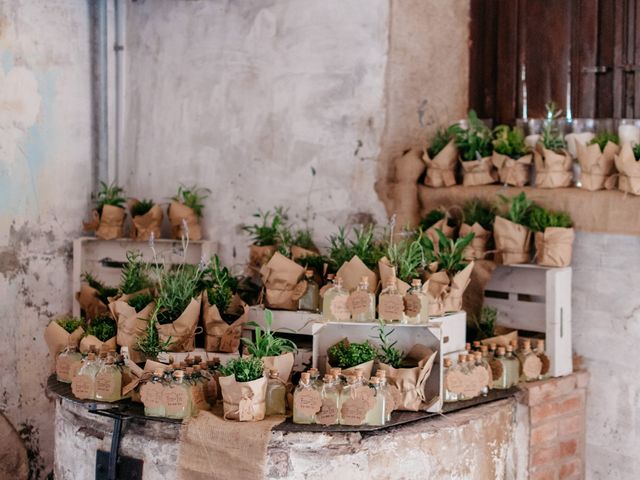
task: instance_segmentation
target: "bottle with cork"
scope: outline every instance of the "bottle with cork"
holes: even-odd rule
[[[374,401],[373,407],[366,413],[365,424],[375,426],[383,426],[386,422],[386,400],[380,384],[380,378],[376,377],[372,377],[370,380],[370,387],[374,393]]]
[[[324,295],[322,312],[324,318],[331,322],[343,322],[349,320],[350,316],[347,304],[349,293],[343,288],[342,279],[341,277],[335,277],[333,287],[326,291]]]
[[[279,372],[275,369],[270,369],[268,379],[266,394],[266,408],[265,415],[286,415],[286,387],[279,377]]]
[[[314,274],[313,270],[305,270],[305,278],[307,285],[305,292],[298,301],[298,310],[314,312],[319,312],[319,287],[313,278]]]
[[[507,366],[507,389],[518,384],[520,375],[520,363],[517,358],[514,354],[514,348],[512,343],[506,347],[505,361]]]
[[[59,382],[68,383],[72,383],[73,373],[77,371],[77,365],[81,364],[82,358],[82,354],[78,350],[76,344],[69,343],[63,351],[59,353],[56,359],[56,377]]]
[[[395,274],[387,283],[385,287],[381,292],[379,296],[379,303],[378,307],[379,319],[385,323],[404,322],[404,301],[397,288],[397,284]]]
[[[451,359],[446,357],[443,361],[443,367],[444,369],[443,374],[444,402],[447,403],[457,402],[459,399],[457,393],[449,389],[450,385],[451,374],[456,372],[455,368]]]
[[[121,400],[122,384],[122,375],[120,369],[115,363],[115,357],[109,354],[98,372],[97,371],[95,382],[95,398],[100,401],[107,402],[113,402]]]
[[[503,345],[496,348],[495,362],[497,362],[497,366],[493,371],[494,375],[493,384],[493,389],[507,389],[511,386],[508,381],[508,363],[506,357],[506,349]]]
[[[294,392],[293,422],[299,424],[315,424],[315,414],[321,405],[313,405],[316,400],[321,403],[321,399],[319,393],[313,386],[309,372],[303,372],[299,383]]]
[[[410,288],[405,296],[405,304],[404,321],[403,323],[415,325],[420,324],[425,324],[429,322],[429,303],[427,295],[423,294],[421,281],[418,277],[412,280]]]
[[[374,322],[376,315],[376,296],[370,291],[369,284],[369,280],[367,276],[362,276],[357,288],[350,296],[350,306],[352,313],[352,321],[365,323]]]
[[[185,382],[185,372],[179,369],[172,372],[172,380],[170,384],[164,388],[163,395],[163,403],[167,418],[180,419],[185,419],[192,415],[193,409],[191,399],[190,388]]]
[[[316,416],[316,423],[327,425],[335,425],[340,423],[340,393],[337,386],[338,380],[331,374],[325,374],[323,378],[323,383],[321,389],[321,395],[322,405],[320,410]]]
[[[146,416],[161,417],[165,417],[165,408],[162,400],[163,396],[164,382],[164,369],[156,369],[153,373],[152,377],[140,388],[141,398],[144,405],[144,411]]]
[[[86,357],[82,362],[81,366],[76,376],[72,380],[72,391],[77,398],[89,400],[95,400],[95,378],[100,368],[95,352],[89,352]]]

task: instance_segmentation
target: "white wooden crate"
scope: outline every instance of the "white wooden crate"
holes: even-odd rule
[[[550,374],[555,377],[572,373],[571,306],[571,287],[572,267],[554,268],[526,265],[498,266],[485,290],[485,304],[496,308],[498,312],[497,324],[509,328],[545,333],[545,349],[551,363]]]
[[[128,239],[103,240],[92,237],[82,237],[74,240],[73,253],[73,314],[77,317],[80,313],[80,307],[75,298],[75,292],[80,290],[82,273],[89,272],[106,285],[113,286],[118,285],[120,278],[121,266],[126,260],[126,253],[131,250],[138,250],[146,261],[154,262],[153,253],[148,242]],[[184,255],[181,241],[170,239],[155,239],[154,246],[158,259],[166,266],[182,263]],[[217,243],[205,240],[199,241],[190,241],[186,253],[186,262],[190,264],[197,264],[204,257],[207,261],[214,252],[215,254]]]

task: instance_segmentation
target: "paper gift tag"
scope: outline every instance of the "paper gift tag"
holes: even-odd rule
[[[420,298],[416,295],[412,294],[408,294],[404,296],[404,311],[407,317],[413,318],[419,316],[421,309],[421,302]]]
[[[373,389],[367,386],[361,386],[351,390],[351,398],[358,400],[366,405],[366,410],[371,410],[375,405],[375,393]]]
[[[549,372],[550,368],[550,360],[546,354],[543,353],[538,355],[541,361],[541,366],[542,364],[540,375],[545,375]]]
[[[153,409],[161,406],[163,401],[163,394],[164,388],[162,384],[155,382],[148,382],[143,385],[140,389],[141,400],[145,407]]]
[[[480,369],[475,369],[472,374],[463,375],[464,379],[463,381],[461,393],[467,398],[471,398],[477,396],[480,392],[480,388],[478,384],[478,379],[476,376],[476,372]]]
[[[116,385],[114,377],[111,373],[103,373],[97,375],[95,379],[95,390],[96,396],[110,397],[115,389]]]
[[[239,403],[239,421],[254,421],[254,412],[253,403],[250,398],[242,398]]]
[[[463,392],[464,385],[465,381],[464,374],[461,372],[453,370],[448,372],[445,378],[445,388],[449,391],[453,393],[459,394]]]
[[[339,295],[334,297],[331,303],[330,308],[332,315],[339,321],[348,321],[350,318],[350,312],[348,306],[348,300],[349,296],[345,295]]]
[[[163,389],[162,402],[164,404],[166,413],[167,416],[178,415],[187,409],[189,401],[189,397],[186,389],[179,387],[169,387]]]
[[[370,308],[371,300],[369,293],[366,291],[361,290],[357,290],[350,294],[348,301],[348,307],[350,312],[352,316],[366,314]]]
[[[350,398],[343,402],[341,409],[342,425],[360,425],[364,422],[368,409],[366,404],[358,399]]]
[[[496,380],[503,376],[504,368],[501,362],[497,360],[493,359],[489,361],[489,362],[492,373],[492,377],[495,381]]]
[[[314,390],[308,389],[300,392],[294,396],[294,409],[301,413],[304,416],[311,416],[316,414],[320,410],[322,403],[320,393]]]
[[[335,401],[326,397],[325,399],[322,399],[322,403],[320,411],[316,415],[316,423],[323,425],[334,425],[338,423],[338,408]]]
[[[381,295],[379,298],[379,305],[378,309],[380,317],[386,320],[401,320],[404,309],[404,305],[403,296],[399,295]]]
[[[92,399],[94,396],[94,383],[91,378],[85,375],[77,375],[73,377],[71,385],[72,392],[75,397],[79,399]]]
[[[542,369],[542,361],[538,356],[534,355],[530,355],[524,358],[522,365],[522,371],[524,375],[527,379],[534,379],[538,377]]]
[[[69,358],[65,356],[59,355],[56,360],[56,375],[65,382],[71,380],[70,373],[71,362]]]

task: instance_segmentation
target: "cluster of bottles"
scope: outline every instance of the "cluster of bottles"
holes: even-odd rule
[[[508,389],[520,383],[540,380],[549,376],[543,367],[547,360],[544,349],[544,340],[537,341],[535,350],[532,350],[530,340],[524,340],[520,349],[516,341],[512,341],[508,346],[498,346],[493,343],[489,345],[480,345],[480,342],[473,342],[473,346],[466,344],[466,354],[459,354],[457,364],[449,358],[444,358],[444,402],[453,402],[467,400],[482,395],[487,395],[490,389]]]
[[[425,324],[429,322],[429,304],[428,297],[422,292],[422,284],[420,279],[414,279],[409,290],[404,296],[398,291],[395,276],[390,280],[380,293],[377,299],[375,294],[371,292],[368,277],[362,277],[358,286],[354,291],[350,292],[345,289],[341,278],[328,275],[328,287],[325,291],[322,304],[322,314],[328,321],[341,322],[347,321],[362,322],[376,322],[376,299],[378,318],[386,323]]]
[[[300,382],[294,391],[293,406],[293,422],[299,424],[344,425],[371,425],[380,426],[389,421],[394,403],[390,388],[387,384],[386,372],[378,371],[374,377],[366,381],[361,370],[356,369],[354,375],[343,375],[340,368],[333,368],[321,378],[316,368],[302,373]]]

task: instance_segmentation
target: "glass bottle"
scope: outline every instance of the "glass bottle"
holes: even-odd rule
[[[342,374],[342,372],[341,368],[335,367],[330,369],[330,374],[334,377],[335,381],[335,385],[339,393],[341,392],[346,383],[346,379],[345,378]]]
[[[495,361],[499,362],[501,367],[501,371],[499,376],[493,380],[493,389],[508,389],[510,386],[508,382],[508,365],[507,360],[505,356],[506,351],[505,347],[501,346],[496,349]]]
[[[298,301],[298,309],[303,311],[318,312],[319,308],[319,287],[313,278],[314,274],[313,270],[306,270],[305,274],[307,285],[305,292]]]
[[[323,377],[323,384],[321,388],[322,407],[317,417],[318,417],[317,422],[326,425],[339,424],[340,420],[340,392],[338,388],[339,380],[329,373]]]
[[[319,301],[320,313],[324,313],[324,297],[327,291],[333,288],[335,275],[333,274],[327,274],[325,284],[320,288],[319,293]]]
[[[369,277],[363,276],[356,290],[352,295],[363,296],[368,298],[368,304],[365,310],[354,314],[352,314],[352,321],[366,323],[375,321],[376,313],[376,299],[375,294],[370,291],[369,286]]]
[[[444,383],[443,381],[444,389],[444,403],[450,403],[458,401],[458,393],[449,390],[449,382],[450,374],[456,371],[450,358],[445,358],[443,361],[444,372],[443,373]]]
[[[541,339],[536,342],[536,348],[534,352],[538,357],[541,361],[542,365],[542,369],[538,379],[545,379],[550,377],[549,368],[549,364],[548,366],[549,359],[545,352],[545,341]],[[545,369],[546,371],[542,373]]]
[[[489,347],[486,345],[481,345],[481,351],[480,349],[483,364],[487,366],[489,378],[489,391],[492,387],[493,383],[493,371],[491,367],[491,363],[493,356],[489,352]]]
[[[518,359],[515,355],[513,346],[509,345],[506,349],[506,355],[505,357],[508,362],[509,368],[509,387],[514,386],[519,383],[520,373],[520,363]]]
[[[294,392],[293,422],[299,424],[311,424],[315,423],[315,415],[305,411],[300,411],[302,410],[296,406],[302,403],[307,404],[309,399],[312,395],[314,396],[318,393],[312,384],[309,372],[303,372],[299,383]],[[305,396],[305,402],[301,401],[302,396]]]
[[[95,398],[100,401],[107,402],[114,402],[121,399],[122,383],[122,374],[120,369],[115,363],[115,359],[112,355],[108,355],[104,363],[96,374],[95,381]]]
[[[404,308],[404,302],[402,296],[398,293],[395,276],[387,284],[380,294],[379,298],[378,315],[380,320],[386,323],[403,322]]]
[[[278,371],[272,368],[269,372],[266,394],[266,415],[286,415],[286,388],[282,381],[280,380]]]
[[[56,377],[58,381],[65,383],[71,383],[72,379],[72,374],[77,371],[77,364],[82,361],[82,354],[78,352],[76,345],[69,344],[58,356],[56,359]]]
[[[429,306],[428,297],[422,291],[422,287],[420,279],[413,279],[410,288],[405,297],[405,303],[407,306],[407,310],[403,315],[403,323],[410,324],[426,324],[429,320],[429,314],[428,316]],[[411,298],[407,298],[410,296],[414,296]],[[413,298],[417,299],[413,302]],[[414,308],[409,308],[410,305]]]
[[[392,395],[390,386],[389,387],[386,375],[386,371],[382,370],[378,370],[375,376],[380,379],[380,387],[382,391],[385,396],[385,421],[390,423],[395,401]]]
[[[164,371],[161,369],[156,369],[149,381],[141,387],[141,397],[143,401],[145,415],[156,417],[165,417],[165,407],[163,403],[164,375]]]
[[[480,351],[481,347],[480,341],[473,341],[472,345],[472,349],[475,353],[475,351]]]
[[[337,276],[333,287],[326,291],[323,300],[323,315],[328,321],[335,322],[344,322],[349,321],[350,316],[347,304],[349,293],[344,290],[342,284],[342,279]]]
[[[318,369],[314,367],[312,367],[308,369],[308,373],[310,374],[310,378],[312,385],[319,388],[322,387],[323,383],[322,378],[321,380],[320,375]]]
[[[489,346],[489,354],[491,358],[494,358],[496,356],[497,344],[495,343],[491,343]]]
[[[354,392],[357,388],[362,386],[362,383],[356,375],[349,375],[347,378],[347,384],[344,386],[340,395],[340,404],[341,408],[340,415],[340,424],[347,425],[363,425],[366,418],[366,411],[360,422],[356,422],[345,415],[346,407],[352,406],[356,398],[351,398],[354,396]]]
[[[82,362],[82,364],[77,374],[78,380],[74,377],[72,380],[72,384],[74,384],[81,381],[80,377],[84,378],[82,382],[86,391],[82,392],[82,398],[89,400],[95,399],[95,378],[100,368],[100,366],[95,353],[90,352]],[[74,389],[74,395],[77,393]]]
[[[386,421],[386,412],[385,408],[386,402],[385,396],[380,385],[380,380],[377,376],[370,379],[370,388],[372,388],[374,392],[374,405],[372,409],[367,412],[365,424],[369,425],[378,426],[384,425]]]
[[[490,366],[488,362],[484,360],[481,351],[475,351],[473,356],[475,363],[475,367],[480,369],[484,369],[486,373],[485,381],[480,392],[482,396],[487,396],[490,388],[492,375]]]
[[[185,373],[181,370],[174,370],[171,383],[163,390],[163,402],[165,409],[165,414],[167,418],[182,419],[189,417],[192,413],[192,408],[190,391],[189,387],[185,382]]]

